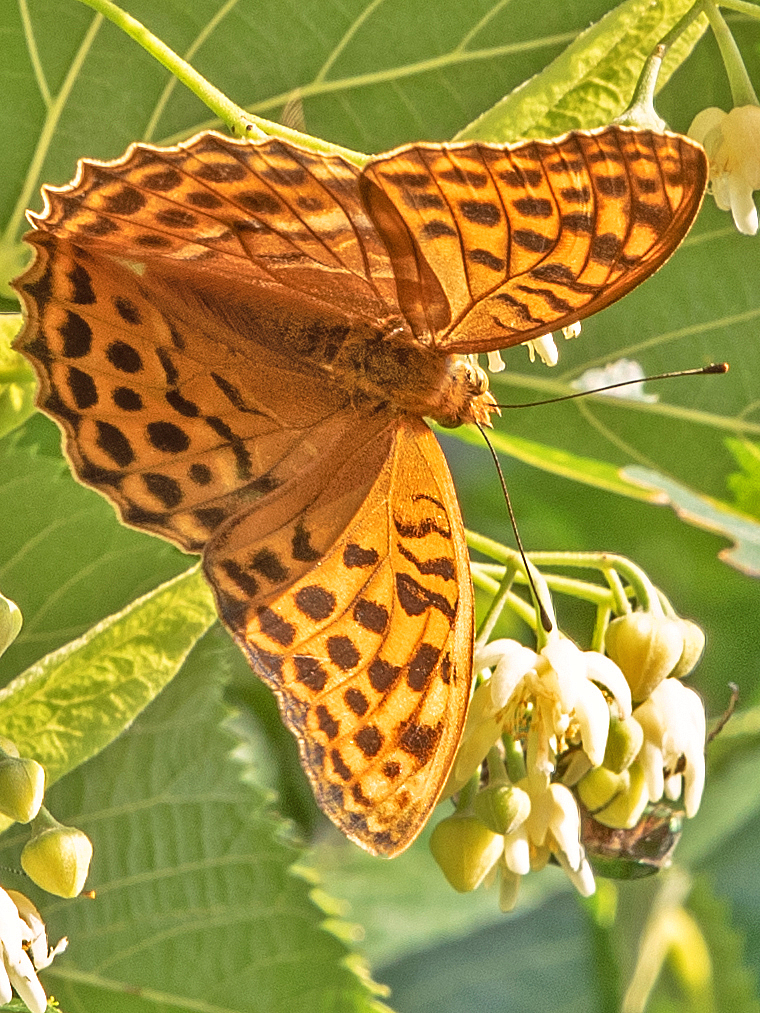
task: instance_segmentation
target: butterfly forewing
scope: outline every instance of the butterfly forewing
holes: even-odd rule
[[[172,149],[133,144],[122,159],[108,163],[80,160],[77,178],[65,188],[43,188],[47,207],[40,218],[46,230],[138,264],[163,259],[221,278],[226,276],[237,285],[278,285],[339,307],[350,316],[359,311],[382,319],[387,298],[395,307],[395,286],[387,252],[367,217],[355,186],[359,170],[341,158],[315,155],[275,140],[256,145],[208,132]]]
[[[366,205],[391,255],[402,309],[418,338],[455,351],[481,351],[515,344],[577,321],[614,302],[654,272],[678,246],[697,213],[706,184],[707,165],[703,149],[681,136],[610,127],[595,132],[571,134],[554,142],[527,142],[506,148],[479,144],[448,146],[416,145],[376,159],[365,169],[360,184]]]
[[[451,381],[463,374],[448,352],[501,348],[581,318],[618,298],[656,269],[681,240],[698,209],[706,176],[705,153],[682,138],[615,128],[515,146],[415,145],[372,160],[362,172],[338,156],[319,155],[279,141],[232,141],[210,131],[172,149],[135,144],[117,162],[81,162],[76,179],[64,188],[44,188],[45,211],[31,217],[36,259],[17,283],[28,317],[17,347],[34,363],[40,382],[38,402],[65,430],[67,454],[78,477],[111,499],[125,521],[201,553],[222,617],[259,674],[273,687],[321,807],[343,832],[374,853],[396,855],[419,833],[446,780],[461,733],[471,682],[473,607],[463,524],[445,459],[422,417],[430,413],[448,423],[489,414],[477,395]]]
[[[150,530],[198,552],[218,525],[301,471],[313,458],[313,431],[319,426],[325,448],[330,445],[330,420],[347,406],[348,396],[304,363],[295,369],[290,359],[249,336],[244,353],[239,350],[240,337],[224,326],[208,305],[194,304],[191,292],[180,298],[188,310],[182,315],[168,313],[174,297],[166,290],[145,288],[144,280],[120,263],[39,231],[30,236],[39,254],[27,277],[27,294],[38,296],[30,302],[30,321],[21,347],[36,365],[41,380],[38,402],[62,424],[67,436],[67,452],[79,477],[115,501],[125,522]]]

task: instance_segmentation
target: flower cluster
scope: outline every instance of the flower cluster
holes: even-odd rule
[[[21,853],[21,865],[27,876],[39,887],[58,896],[72,898],[82,891],[88,872],[93,849],[89,838],[79,829],[60,824],[43,805],[46,778],[43,766],[33,758],[21,756],[17,744],[0,735],[0,819],[30,825],[32,833]],[[46,967],[68,944],[64,938],[49,953],[44,923],[38,911],[23,894],[0,888],[0,1004],[10,1003],[14,988],[32,1013],[44,1013],[48,1006],[46,994],[35,972]],[[15,604],[0,595],[0,654],[9,646],[21,628],[21,616]]]
[[[454,888],[472,890],[487,877],[500,879],[500,904],[506,911],[514,906],[521,877],[544,867],[550,860],[560,865],[584,897],[594,892],[594,877],[582,843],[582,811],[609,828],[634,828],[654,802],[683,799],[685,814],[692,817],[699,807],[704,781],[705,712],[699,696],[678,680],[696,663],[704,639],[694,624],[656,612],[631,612],[608,625],[607,654],[582,650],[555,630],[537,652],[511,639],[494,640],[478,651],[474,665],[481,679],[473,695],[462,741],[445,794],[458,796],[457,812],[437,825],[431,840],[431,851]]]
[[[49,951],[44,923],[39,913],[32,903],[22,894],[12,890],[6,891],[0,888],[0,952],[2,959],[0,966],[0,1003],[5,1004],[11,1002],[13,989],[23,999],[31,1013],[44,1013],[48,1006],[47,997],[38,979],[36,971],[47,967],[58,953],[62,952],[67,946],[67,938],[61,939],[55,947]]]

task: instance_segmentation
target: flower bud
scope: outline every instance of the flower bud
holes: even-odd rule
[[[477,817],[470,815],[455,815],[442,820],[435,828],[430,839],[430,851],[452,887],[459,892],[468,892],[477,888],[503,852],[504,844],[503,836],[491,832]]]
[[[35,817],[39,811],[43,801],[45,782],[45,770],[37,761],[30,758],[22,758],[6,754],[0,754],[0,813],[20,823],[27,823]]]
[[[531,804],[528,794],[521,789],[505,784],[495,784],[487,787],[477,794],[473,802],[475,814],[486,827],[494,833],[503,835],[517,829],[527,818],[530,813]]]
[[[26,844],[21,855],[21,864],[23,869],[36,885],[55,895],[69,898],[77,896],[83,888],[88,872],[93,849],[89,838],[80,830],[62,825],[56,821],[43,808],[38,819],[41,828]]]
[[[593,814],[607,805],[621,792],[627,787],[625,779],[623,774],[613,772],[605,767],[597,767],[589,771],[576,786],[576,791],[584,806]]]
[[[668,676],[679,661],[684,650],[684,635],[679,621],[649,612],[633,612],[613,620],[608,626],[605,637],[605,644],[608,655],[621,669],[631,689],[633,701],[641,701],[647,698],[661,681]]]
[[[609,730],[603,763],[604,767],[618,774],[627,769],[637,756],[643,744],[644,734],[640,724],[632,717],[621,720],[611,714]]]
[[[684,619],[678,619],[684,642],[682,655],[669,676],[681,679],[689,675],[701,658],[705,644],[705,635],[702,629],[694,622]]]
[[[649,800],[645,775],[641,764],[635,762],[619,776],[625,788],[616,795],[608,805],[594,813],[594,820],[606,826],[617,829],[628,829],[634,827],[640,819]]]
[[[0,594],[0,654],[1,656],[16,638],[22,626],[22,615],[17,605],[12,601],[6,598]]]

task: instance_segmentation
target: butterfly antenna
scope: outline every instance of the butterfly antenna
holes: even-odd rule
[[[566,401],[631,385],[646,382],[686,376],[695,375],[724,374],[729,371],[729,363],[714,363],[704,367],[664,373],[621,381],[590,390],[579,391],[575,393],[541,400],[515,404],[498,404],[499,409],[521,408],[551,404]]]
[[[525,569],[527,579],[537,606],[542,627],[547,633],[552,631],[553,624],[540,599],[533,579],[520,536],[515,515],[513,509],[503,472],[495,450],[484,428],[477,421],[475,424],[479,430],[490,452],[498,474],[511,525],[513,530],[517,547]]]

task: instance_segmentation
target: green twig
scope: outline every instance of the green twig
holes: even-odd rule
[[[712,0],[702,0],[704,9],[717,42],[729,81],[734,106],[759,105],[758,99],[753,87],[737,44],[718,8]]]

